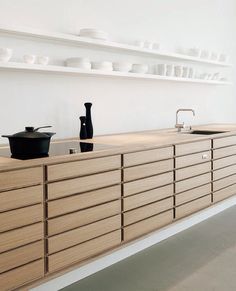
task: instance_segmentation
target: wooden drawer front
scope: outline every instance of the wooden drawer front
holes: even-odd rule
[[[124,196],[126,196],[141,192],[159,187],[165,185],[172,183],[173,183],[173,172],[168,172],[170,173],[159,174],[161,175],[154,176],[147,178],[141,179],[136,181],[125,183],[123,187],[124,187]]]
[[[48,235],[52,235],[56,234],[75,228],[91,223],[92,223],[99,220],[121,213],[121,202],[122,201],[119,200],[115,201],[104,204],[87,209],[76,212],[52,219],[48,219]]]
[[[32,225],[13,230],[0,234],[0,253],[6,251],[10,250],[15,248],[35,241],[40,240],[43,238],[43,223],[39,223]]]
[[[124,240],[127,241],[135,238],[148,233],[164,226],[171,223],[173,220],[173,210],[170,210],[150,218],[141,221],[134,224],[128,226],[124,228]]]
[[[234,145],[236,144],[236,136],[228,136],[228,137],[213,139],[213,148],[218,148]]]
[[[211,141],[209,140],[203,140],[205,141],[200,141],[191,143],[181,144],[175,146],[175,155],[177,156],[186,155],[199,152],[207,151],[211,149]]]
[[[213,161],[213,168],[214,170],[225,167],[235,164],[236,164],[236,155],[232,155],[234,156],[231,156],[223,158],[216,160]]]
[[[121,229],[121,214],[119,215],[102,220],[85,226],[69,231],[52,237],[48,239],[48,253],[51,254],[81,243],[113,231],[119,229]]]
[[[213,158],[216,159],[221,158],[232,155],[236,155],[236,145],[232,146],[231,146],[223,148],[215,149],[213,152]]]
[[[211,203],[211,195],[208,195],[203,197],[188,203],[184,204],[180,206],[176,207],[175,214],[176,214],[176,218],[180,218],[191,214],[210,205]]]
[[[174,153],[173,152],[173,148],[172,146],[170,147],[160,148],[156,149],[143,151],[125,154],[124,155],[124,167],[126,167],[153,162],[161,160],[173,158]]]
[[[0,290],[4,291],[5,290],[12,290],[36,279],[42,278],[44,275],[44,263],[43,259],[25,265],[4,273],[0,275]]]
[[[208,162],[204,163],[188,167],[187,168],[177,169],[175,173],[175,179],[177,180],[181,180],[185,179],[202,174],[206,173],[211,171],[211,162]]]
[[[178,193],[186,191],[193,188],[198,187],[202,185],[207,184],[211,182],[211,173],[207,173],[207,174],[200,175],[195,177],[184,180],[177,182],[176,181],[175,188],[175,192]]]
[[[175,195],[175,202],[176,206],[180,205],[184,203],[188,202],[206,195],[209,194],[211,194],[211,185],[209,182],[209,184],[186,191],[181,193],[177,195]]]
[[[48,204],[48,217],[54,217],[63,214],[79,210],[96,205],[117,199],[121,198],[121,185],[117,185],[115,186],[101,189],[77,195],[64,198],[57,200],[49,201]]]
[[[7,271],[25,264],[36,260],[42,258],[44,255],[44,244],[43,240],[36,242],[4,253],[0,254],[0,263],[1,261],[0,268],[0,273]]]
[[[124,211],[126,211],[154,202],[168,197],[173,195],[174,191],[173,183],[172,185],[169,185],[158,188],[152,190],[146,191],[148,192],[143,192],[139,194],[130,196],[124,198],[123,203],[123,207]]]
[[[1,172],[0,175],[0,191],[8,190],[21,187],[35,185],[42,183],[43,179],[43,170],[40,166],[36,168],[31,168],[6,172]]]
[[[55,199],[61,197],[68,196],[74,194],[83,192],[93,190],[104,187],[109,186],[116,184],[121,183],[121,171],[119,170],[115,170],[117,171],[112,171],[105,173],[98,174],[69,180],[52,183],[48,185],[48,199]]]
[[[121,230],[117,230],[117,231],[104,235],[81,244],[62,251],[49,256],[48,262],[49,264],[49,273],[59,269],[77,262],[81,261],[105,251],[119,245],[121,242]]]
[[[217,170],[213,171],[213,180],[217,180],[223,178],[227,176],[236,174],[236,165],[233,165],[231,166]]]
[[[229,176],[219,180],[213,182],[213,191],[216,191],[229,186],[233,184],[236,184],[236,175],[233,175]]]
[[[211,151],[204,151],[206,152],[202,152],[189,155],[185,156],[177,157],[175,160],[175,164],[176,168],[181,168],[186,167],[197,164],[203,163],[211,160]]]
[[[117,156],[112,156],[100,158],[84,160],[74,162],[70,162],[61,164],[53,165],[48,166],[48,181],[73,177],[86,175],[91,174],[108,171],[110,170],[119,169],[121,166],[121,156],[119,155],[115,155]]]
[[[174,166],[173,161],[174,163],[173,159],[168,159],[170,160],[165,160],[147,164],[143,165],[136,166],[124,169],[124,181],[129,181],[146,177],[150,176],[155,175],[173,170]]]
[[[38,204],[38,205],[31,206],[19,209],[6,212],[0,213],[0,232],[2,232],[16,228],[39,222],[43,220],[43,209],[42,204]]]
[[[0,193],[0,202],[1,200],[0,207],[0,212],[6,211],[18,208],[35,204],[42,202],[43,196],[43,190],[41,185],[37,186],[26,188],[15,190]]]
[[[226,188],[220,190],[213,193],[213,202],[217,202],[225,199],[236,194],[236,184],[232,185]]]
[[[144,219],[157,214],[166,210],[173,208],[173,197],[169,198],[167,198],[163,200],[144,206],[124,213],[124,224],[125,226]]]

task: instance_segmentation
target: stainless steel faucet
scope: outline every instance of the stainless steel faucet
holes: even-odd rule
[[[181,133],[181,128],[182,130],[185,126],[184,121],[183,123],[179,123],[178,120],[178,116],[179,112],[184,111],[182,112],[189,111],[193,113],[193,116],[195,116],[195,111],[192,109],[178,109],[176,112],[176,121],[175,128],[177,128],[179,133],[180,131]],[[191,127],[190,125],[190,129],[191,131]]]

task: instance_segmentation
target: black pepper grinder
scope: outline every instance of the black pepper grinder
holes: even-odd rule
[[[92,103],[87,103],[89,102],[85,103],[84,102],[85,109],[86,107],[86,124],[87,138],[92,138],[93,136],[93,127],[91,115],[91,111]]]
[[[80,129],[80,139],[87,139],[87,135],[86,124],[86,117],[84,116],[80,116],[80,120],[81,124]]]

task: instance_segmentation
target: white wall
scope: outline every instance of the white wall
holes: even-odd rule
[[[26,125],[53,125],[58,137],[65,137],[78,135],[79,129],[78,117],[83,114],[83,102],[92,101],[94,105],[93,111],[95,134],[101,134],[169,127],[173,127],[175,120],[175,112],[177,108],[184,107],[194,108],[196,112],[195,124],[213,122],[236,122],[235,98],[236,86],[213,86],[197,84],[189,84],[148,80],[133,80],[109,78],[87,77],[38,73],[28,73],[0,71],[0,118],[0,134],[13,133],[20,130]],[[0,0],[0,24],[23,26],[45,30],[76,34],[82,27],[95,27],[108,31],[114,40],[130,42],[139,39],[156,40],[161,43],[163,48],[172,49],[180,46],[187,47],[195,46],[228,53],[231,57],[231,62],[236,64],[236,5],[235,0],[200,0],[196,1],[182,0],[171,1],[151,0],[147,1],[143,0],[59,0]],[[0,47],[11,47],[15,50],[13,60],[20,61],[25,53],[32,53],[51,56],[53,64],[61,64],[65,58],[75,56],[88,56],[95,60],[127,60],[152,64],[163,62],[163,60],[133,56],[125,53],[117,54],[100,50],[96,51],[44,41],[37,41],[0,35]],[[222,68],[202,67],[206,69],[225,72]],[[229,74],[235,84],[236,77],[233,69]],[[3,138],[0,142],[6,142]]]

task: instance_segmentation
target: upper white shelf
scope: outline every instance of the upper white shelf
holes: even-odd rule
[[[73,35],[60,33],[50,32],[46,32],[38,30],[27,28],[21,28],[21,29],[8,26],[0,26],[0,33],[19,35],[24,36],[38,38],[47,40],[58,41],[74,45],[86,47],[98,47],[106,49],[110,49],[118,51],[122,51],[133,52],[137,54],[143,54],[155,57],[192,62],[202,63],[202,64],[218,66],[227,67],[231,67],[232,64],[215,61],[181,54],[148,49],[144,48],[140,48],[134,45],[124,44],[116,42],[87,38]]]

